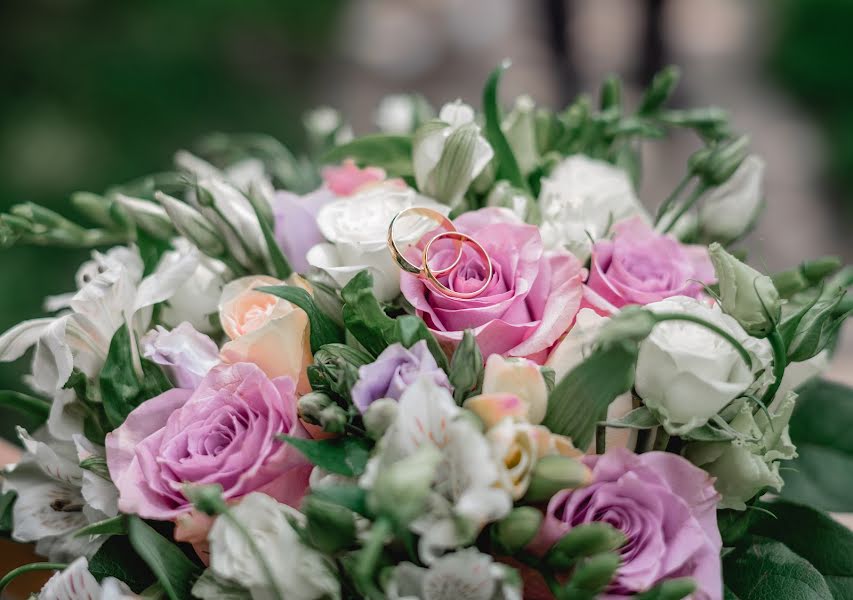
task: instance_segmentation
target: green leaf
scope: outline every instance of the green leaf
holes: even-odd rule
[[[650,409],[644,406],[641,406],[629,412],[622,417],[618,419],[606,421],[604,424],[608,427],[617,428],[648,429],[654,428],[660,424],[658,419]]]
[[[11,408],[32,418],[38,424],[46,423],[50,410],[50,403],[45,400],[19,392],[11,390],[0,390],[0,407],[6,407]]]
[[[134,592],[138,593],[147,588],[157,579],[145,563],[141,561],[131,545],[130,540],[124,536],[113,536],[106,541],[89,561],[89,570],[99,581],[107,577],[113,577],[126,583]]]
[[[502,74],[509,66],[509,61],[503,63],[493,71],[488,79],[483,92],[483,109],[485,116],[485,136],[494,150],[497,167],[497,179],[505,179],[518,189],[529,191],[528,183],[523,176],[510,146],[501,127],[502,120],[498,96],[498,88]]]
[[[249,591],[245,588],[228,580],[216,576],[211,569],[206,569],[196,581],[192,589],[192,596],[204,600],[251,600],[252,597]]]
[[[285,279],[293,273],[293,269],[276,241],[275,236],[270,223],[262,212],[259,202],[267,202],[264,200],[256,197],[251,193],[247,195],[254,211],[263,235],[273,269],[273,275],[280,279]]]
[[[194,563],[173,543],[168,540],[139,518],[135,516],[130,516],[128,532],[131,545],[150,568],[163,588],[170,600],[183,600],[191,598],[191,591],[194,581],[202,571],[200,567]]]
[[[97,456],[90,456],[79,463],[79,466],[84,469],[94,473],[100,477],[108,481],[111,481],[111,477],[109,473],[107,462],[105,457]]]
[[[75,537],[79,537],[89,535],[125,535],[128,531],[126,516],[121,514],[114,517],[102,520],[84,527],[72,533]]]
[[[334,147],[323,156],[323,163],[337,163],[349,158],[361,165],[369,165],[383,168],[392,177],[403,177],[413,175],[412,156],[412,136],[376,134],[372,134],[357,138],[345,144]]]
[[[634,370],[637,354],[636,344],[616,344],[597,350],[561,379],[549,396],[547,412],[543,424],[555,433],[570,437],[577,448],[583,449],[588,447],[592,441],[597,423],[603,419],[610,404],[617,396],[628,391],[633,384]]]
[[[284,286],[271,286],[256,288],[260,291],[268,293],[284,299],[294,304],[306,312],[310,323],[310,339],[312,352],[316,352],[321,347],[327,344],[343,341],[344,333],[342,328],[318,308],[311,295],[305,290],[296,286],[282,285]]]
[[[763,512],[758,513],[750,530],[754,533],[783,543],[791,550],[806,560],[821,573],[835,598],[853,598],[853,532],[826,515],[812,508],[785,502],[761,503],[761,506],[775,514],[776,519]]]
[[[815,380],[801,388],[797,404],[790,422],[790,436],[797,448],[798,457],[789,462],[783,473],[785,484],[780,495],[785,499],[833,512],[853,512],[853,460],[853,438],[850,434],[853,429],[853,389],[842,385],[822,380]]]
[[[404,347],[409,348],[419,341],[425,340],[428,348],[435,359],[438,366],[446,372],[449,368],[447,357],[439,344],[427,327],[423,320],[414,315],[404,315],[397,318],[395,324],[395,337]]]
[[[347,508],[354,512],[369,518],[373,517],[367,506],[367,490],[355,484],[350,485],[340,484],[333,484],[331,485],[321,485],[311,490],[311,495],[321,499]]]
[[[724,579],[732,597],[744,600],[775,600],[779,599],[804,600],[833,600],[833,596],[823,576],[814,566],[780,542],[762,536],[752,536],[745,539],[748,543],[728,555],[724,560]]]
[[[17,496],[16,492],[10,490],[0,495],[0,533],[11,531],[13,526],[13,508]]]
[[[276,437],[281,440],[291,445],[301,453],[313,464],[331,473],[351,477],[359,476],[363,473],[369,457],[370,446],[367,440],[350,436],[327,440],[315,440],[293,437],[282,434]]]
[[[373,276],[366,270],[362,270],[342,289],[341,294],[344,301],[343,311],[343,318],[347,329],[365,349],[375,357],[390,345],[398,340],[395,320],[387,316],[373,293]]]
[[[107,357],[99,378],[104,410],[110,425],[114,428],[122,424],[129,413],[143,402],[170,389],[171,385],[162,370],[154,363],[138,356],[144,374],[139,380],[133,366],[133,347],[127,326],[125,323],[114,335],[111,341]]]

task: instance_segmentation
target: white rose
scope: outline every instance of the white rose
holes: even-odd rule
[[[277,587],[291,600],[314,600],[320,598],[340,598],[339,582],[331,570],[328,558],[301,543],[299,536],[290,524],[288,517],[298,520],[304,519],[302,514],[264,494],[256,492],[248,495],[230,510],[232,515],[248,532],[260,552],[266,559],[273,573]],[[245,536],[229,519],[218,517],[214,523],[208,536],[211,555],[210,567],[217,576],[238,583],[250,590],[252,597],[257,600],[270,597],[270,584],[256,555]]]
[[[418,187],[420,191],[451,206],[457,204],[471,183],[486,167],[494,155],[492,148],[483,136],[475,122],[475,112],[471,107],[458,100],[442,107],[437,121],[431,121],[420,128],[415,136],[413,152],[413,166]],[[467,138],[459,137],[463,131],[473,132],[473,137]]]
[[[610,225],[634,216],[649,217],[637,198],[627,173],[611,164],[582,155],[575,155],[567,158],[552,171],[549,177],[543,178],[539,199],[542,216],[542,239],[548,249],[567,248],[583,261],[590,256],[591,240],[597,240],[606,235]]]
[[[306,258],[310,265],[327,273],[339,287],[344,287],[360,270],[369,269],[374,279],[374,292],[380,301],[390,301],[400,293],[400,268],[392,258],[387,245],[388,226],[395,215],[406,208],[414,206],[427,207],[446,215],[449,208],[419,194],[409,188],[402,188],[397,184],[386,184],[373,187],[356,195],[339,199],[324,206],[316,216],[319,229],[328,242],[315,245],[308,252]],[[395,231],[395,238],[400,248],[418,240],[428,229],[412,231]]]
[[[645,306],[650,310],[661,313],[686,313],[703,319],[727,331],[749,351],[753,358],[753,370],[749,369],[740,355],[727,340],[707,328],[694,323],[678,321],[666,321],[657,325],[641,344],[636,370],[635,389],[648,407],[659,414],[667,431],[672,434],[679,435],[703,425],[730,402],[748,389],[755,380],[755,373],[767,365],[770,353],[768,341],[749,337],[738,323],[715,306],[710,307],[693,298],[678,296]]]
[[[710,191],[699,208],[699,221],[704,232],[718,239],[731,240],[743,235],[752,225],[761,210],[764,197],[763,182],[765,163],[763,159],[755,155],[750,155],[741,164],[728,181]]]

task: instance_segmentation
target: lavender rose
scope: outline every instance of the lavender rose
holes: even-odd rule
[[[624,449],[617,449],[600,456],[587,456],[582,460],[592,469],[593,483],[582,489],[560,491],[550,499],[542,526],[530,548],[536,552],[544,552],[574,526],[592,522],[607,522],[627,535],[627,541],[621,550],[621,564],[613,582],[603,597],[612,600],[628,597],[649,589],[663,580],[678,577],[692,577],[698,585],[693,600],[720,600],[722,596],[722,580],[720,554],[722,543],[716,520],[716,505],[719,497],[708,474],[681,457],[672,453],[652,452],[636,455]]]
[[[188,322],[183,322],[172,330],[168,330],[161,326],[147,333],[142,339],[140,345],[144,357],[162,366],[175,386],[180,388],[195,389],[210,370],[219,363],[219,348],[211,338],[199,332]]]
[[[413,383],[422,375],[426,375],[437,385],[445,387],[450,390],[451,386],[446,374],[439,367],[423,339],[408,349],[398,343],[394,344],[385,349],[374,362],[359,368],[359,378],[352,390],[352,399],[357,408],[364,413],[373,402],[381,398],[390,398],[398,400],[406,388]]]
[[[172,520],[191,511],[192,505],[181,492],[184,483],[220,483],[225,498],[231,500],[259,490],[286,504],[296,505],[305,493],[311,466],[295,449],[275,438],[279,432],[305,438],[307,434],[297,418],[295,384],[290,377],[269,378],[253,363],[218,366],[209,372],[196,390],[173,389],[145,402],[133,411],[122,425],[106,437],[107,462],[111,478],[119,490],[119,511],[157,520]]]
[[[657,233],[640,216],[614,225],[614,239],[598,241],[593,247],[589,279],[587,285],[605,299],[617,307],[633,304],[644,305],[678,295],[696,297],[702,292],[702,284],[715,282],[714,269],[705,246],[682,244],[673,237]]]

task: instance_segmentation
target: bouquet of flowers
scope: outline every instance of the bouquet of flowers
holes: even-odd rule
[[[23,571],[56,570],[38,596],[42,599],[123,598],[303,600],[348,598],[446,600],[637,598],[647,600],[747,598],[837,599],[853,597],[853,534],[824,513],[853,508],[851,442],[853,390],[815,380],[852,305],[845,292],[853,277],[835,258],[821,258],[770,276],[748,266],[733,245],[750,229],[762,205],[763,164],[718,108],[678,110],[665,106],[679,74],[670,67],[655,77],[633,110],[625,107],[618,78],[605,80],[596,108],[586,95],[558,113],[521,98],[504,114],[497,99],[503,64],[486,81],[481,114],[457,100],[434,112],[420,96],[389,96],[376,113],[381,132],[356,138],[336,111],[323,107],[305,117],[310,151],[299,158],[268,136],[217,134],[201,142],[197,155],[179,151],[174,172],[159,173],[98,193],[76,193],[71,198],[85,225],[33,204],[18,204],[0,218],[2,243],[98,248],[76,274],[77,290],[46,299],[49,316],[23,322],[0,336],[0,361],[16,360],[33,347],[30,393],[1,392],[0,402],[43,424],[32,432],[18,428],[24,458],[2,475],[0,529],[48,558],[7,573],[0,589]],[[642,145],[678,127],[694,131],[699,141],[681,181],[653,216],[638,200]]]

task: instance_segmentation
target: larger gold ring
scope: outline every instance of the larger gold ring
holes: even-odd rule
[[[470,236],[464,233],[456,231],[446,231],[436,235],[426,244],[422,256],[424,265],[423,274],[442,294],[448,297],[465,300],[477,297],[490,285],[494,274],[494,268],[490,257],[482,245]],[[456,239],[463,244],[469,242],[486,263],[488,271],[485,281],[481,287],[471,292],[458,292],[449,288],[440,282],[437,277],[444,274],[457,265],[461,257],[461,248],[460,255],[449,269],[444,269],[440,272],[431,270],[428,261],[431,247],[437,240],[446,238]]]
[[[424,275],[426,264],[419,266],[415,265],[405,258],[397,246],[394,236],[394,225],[400,217],[407,213],[414,213],[431,219],[446,232],[455,232],[456,229],[452,221],[437,211],[423,207],[408,207],[397,213],[390,222],[387,235],[387,244],[394,260],[404,271],[418,275]],[[463,246],[461,241],[457,246],[457,256],[450,266],[432,272],[435,276],[440,276],[449,272],[455,267],[462,258]]]

